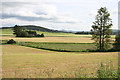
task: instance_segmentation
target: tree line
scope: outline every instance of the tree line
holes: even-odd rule
[[[15,25],[13,29],[14,33],[13,34],[17,36],[15,37],[44,37],[44,36],[43,32],[42,34],[37,34],[37,32],[35,31],[28,30],[17,25]]]

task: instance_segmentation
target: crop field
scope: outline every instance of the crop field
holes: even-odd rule
[[[27,42],[23,43],[24,42],[20,43],[19,44],[24,46],[36,48],[41,49],[50,50],[55,51],[68,52],[78,52],[82,51],[93,50],[97,49],[95,45],[96,44],[90,43],[46,43],[32,42]]]
[[[75,78],[80,76],[77,76],[82,74],[82,75],[86,74],[87,76],[88,77],[93,78],[91,77],[96,77],[96,71],[99,69],[101,62],[105,65],[110,64],[112,64],[115,69],[117,70],[118,64],[118,53],[116,52],[79,52],[82,51],[92,49],[96,49],[95,45],[92,43],[95,41],[91,40],[91,35],[77,35],[70,33],[58,33],[42,32],[38,31],[37,33],[44,33],[45,35],[45,37],[44,38],[36,37],[28,37],[26,38],[16,37],[13,35],[13,31],[9,29],[4,29],[2,32],[2,40],[6,40],[13,39],[19,43],[21,43],[22,42],[24,46],[16,45],[11,45],[5,44],[7,45],[2,45],[2,73],[3,78]],[[114,35],[112,35],[112,39],[114,42]],[[62,51],[66,51],[67,52],[62,52]]]
[[[59,78],[66,77],[66,78],[70,77],[72,78],[76,77],[76,74],[78,71],[83,74],[85,73],[89,76],[88,77],[92,76],[96,77],[96,72],[99,67],[101,62],[103,62],[104,65],[111,63],[112,63],[114,68],[117,69],[118,65],[118,53],[116,52],[106,52],[88,53],[80,52],[74,53],[76,52],[71,53],[67,52],[60,52],[50,51],[38,49],[21,46],[13,45],[3,45],[2,48],[3,51],[2,60],[3,78],[48,78],[46,77]]]
[[[32,37],[34,38],[19,38],[21,37],[18,38],[10,36],[5,36],[7,37],[2,37],[2,40],[6,40],[13,39],[17,41],[21,41],[30,42],[56,42],[61,43],[59,42],[66,43],[91,43],[95,41],[91,40],[91,38],[77,37],[51,37],[37,38]]]

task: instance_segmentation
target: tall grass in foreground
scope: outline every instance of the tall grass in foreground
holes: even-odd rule
[[[98,71],[97,72],[97,78],[119,78],[120,77],[119,74],[120,73],[119,69],[117,70],[115,70],[111,64],[110,64],[106,66],[102,65],[104,64],[102,62],[101,65]]]
[[[59,73],[59,76],[58,74],[56,78],[98,78],[98,80],[100,79],[100,80],[104,79],[102,78],[109,79],[118,80],[120,77],[120,72],[117,68],[117,70],[113,68],[113,65],[111,64],[105,65],[102,63],[101,62],[99,69],[97,69],[96,73],[91,75],[87,74],[87,70],[85,74],[82,69],[77,70],[79,71],[73,72],[71,70],[70,74],[69,72],[65,72],[65,74],[63,74]],[[33,73],[33,75],[29,74],[26,74],[27,77],[25,78],[35,78],[36,75],[36,78],[54,78],[53,75],[55,70],[53,69],[48,69],[42,72],[41,71],[38,73],[34,72],[36,73]],[[15,71],[15,75],[14,78],[17,78],[18,77]]]
[[[114,69],[112,64],[104,65],[102,64],[104,63],[101,63],[100,68],[96,71],[96,75],[92,75],[90,76],[86,74],[82,74],[80,71],[80,70],[76,73],[75,74],[75,78],[96,78],[100,79],[105,78],[118,78],[116,79],[120,78],[120,71],[118,70],[116,70]]]

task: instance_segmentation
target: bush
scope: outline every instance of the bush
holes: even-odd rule
[[[17,42],[15,41],[12,39],[11,39],[6,43],[9,44],[15,44]]]
[[[39,34],[36,35],[36,37],[44,37],[44,36],[43,32],[41,35]]]
[[[44,37],[44,34],[42,32],[41,37]]]

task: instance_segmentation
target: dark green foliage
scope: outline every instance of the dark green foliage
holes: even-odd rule
[[[44,37],[44,34],[42,32],[41,37]]]
[[[27,32],[20,27],[21,26],[15,25],[13,31],[14,29],[14,33],[12,33],[16,35],[16,37],[28,37],[28,32]]]
[[[37,34],[36,37],[41,37],[41,35],[39,34]]]
[[[37,36],[37,35],[36,31],[27,31],[30,37],[31,36]]]
[[[39,34],[36,35],[36,37],[44,37],[44,36],[43,32],[41,35]]]
[[[120,33],[116,35],[115,39],[115,43],[114,44],[113,43],[114,47],[115,50],[119,50],[120,52]]]
[[[90,34],[90,32],[86,32],[82,31],[83,32],[77,32],[74,34]]]
[[[16,25],[15,25],[13,29],[14,33],[13,34],[17,36],[15,37],[21,37],[22,28],[20,26]]]
[[[15,44],[17,42],[15,41],[12,39],[11,39],[6,43],[9,44]]]
[[[28,36],[28,32],[24,31],[21,31],[21,36],[19,37],[28,37],[29,35]]]
[[[101,51],[103,51],[109,48],[109,44],[111,40],[110,39],[111,36],[110,35],[112,34],[112,30],[110,29],[112,25],[112,22],[110,18],[110,12],[109,14],[106,7],[102,7],[104,8],[100,8],[98,11],[98,13],[95,19],[97,20],[94,22],[93,23],[91,31],[92,36],[92,40],[94,40],[98,49]]]
[[[40,35],[35,32],[37,31],[33,31],[29,30],[29,32],[26,28],[25,30],[25,27],[21,27],[17,25],[15,25],[13,29],[14,31],[14,33],[13,34],[17,36],[15,37],[44,37],[44,34],[43,33]]]

